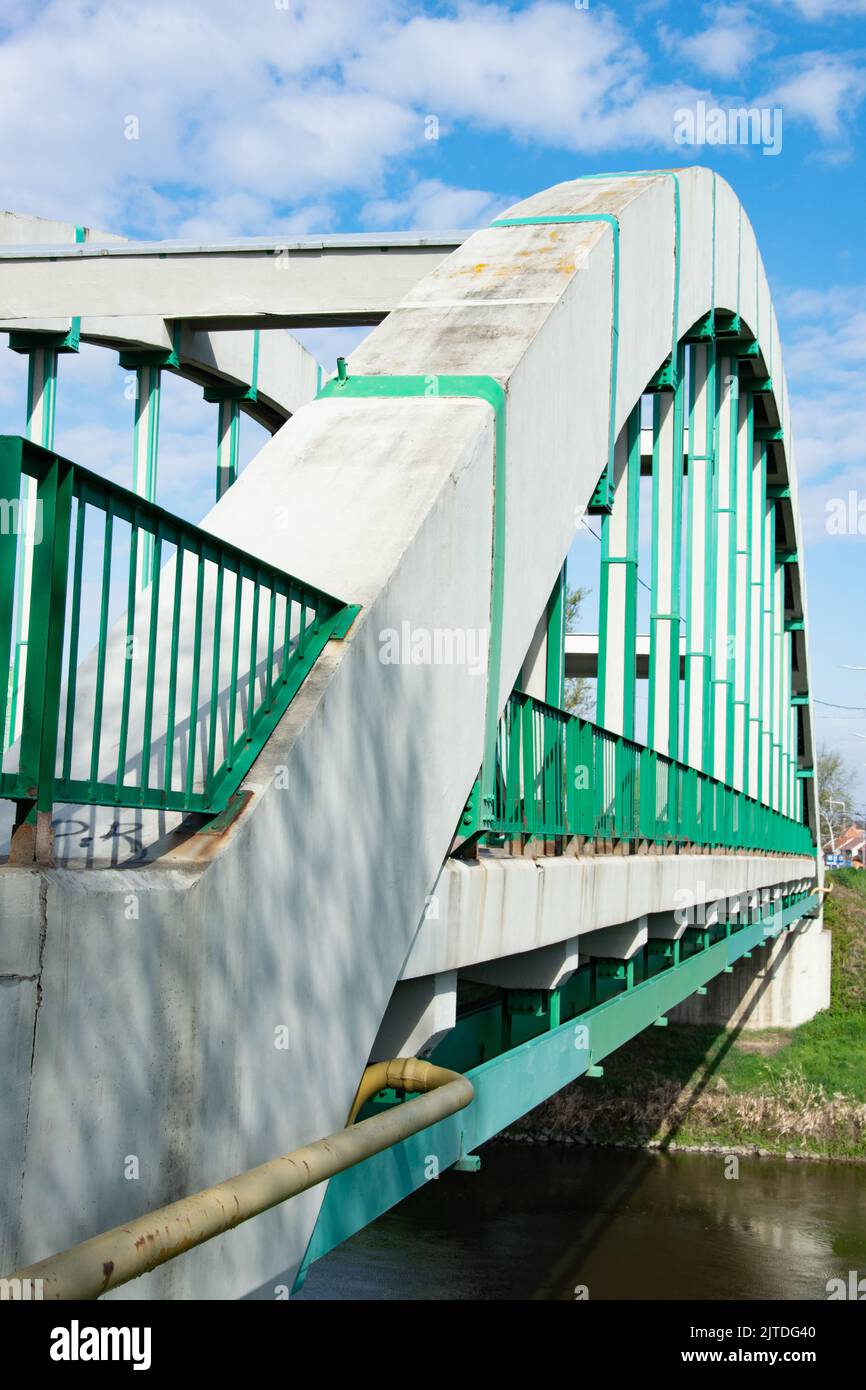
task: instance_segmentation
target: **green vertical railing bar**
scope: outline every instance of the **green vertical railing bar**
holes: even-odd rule
[[[197,569],[194,626],[194,639],[189,712],[189,731],[187,747],[187,764],[185,780],[185,793],[188,801],[191,797],[194,781],[196,750],[198,743],[198,708],[203,614],[204,560],[201,545],[196,550],[197,560]]]
[[[220,563],[217,573],[214,610],[214,621],[212,653],[210,711],[208,726],[208,738],[205,780],[205,793],[208,798],[212,795],[215,766],[216,733],[218,724],[221,641],[223,614],[224,568]],[[286,674],[289,646],[287,624],[287,630],[284,654],[284,675]]]
[[[15,577],[19,526],[5,525],[0,528],[0,758],[6,745],[5,738],[7,711],[14,698],[12,655],[15,618]],[[0,439],[0,498],[7,504],[11,515],[13,506],[20,518],[19,502],[22,480],[22,445],[20,440]]]
[[[149,591],[149,622],[145,687],[146,691],[142,745],[141,785],[143,792],[149,788],[152,741],[152,727],[156,664],[156,649],[158,628],[161,570],[162,526],[157,522],[152,555],[153,576]]]
[[[183,545],[178,545],[175,556],[174,587],[172,609],[172,632],[170,652],[169,681],[163,787],[166,793],[170,792],[172,783],[175,729],[178,655],[180,635],[180,622],[183,585],[183,564],[184,552]]]
[[[256,661],[258,649],[258,635],[260,590],[258,573],[254,573],[252,577],[253,581],[253,603],[252,610],[247,709],[247,717],[245,725],[245,737],[248,742],[251,737],[252,724],[255,698],[256,672]]]
[[[25,683],[19,773],[25,784],[31,787],[38,812],[49,812],[52,808],[60,710],[63,640],[72,502],[73,467],[67,461],[54,457],[37,482],[37,504],[41,509],[43,541],[34,548],[32,593],[28,629],[29,647]]]
[[[74,731],[74,718],[77,677],[83,557],[85,509],[79,505],[77,509],[73,559],[72,594],[67,674],[66,716],[64,734],[62,778],[70,777]]]
[[[566,622],[566,569],[564,565],[557,579],[547,606],[546,663],[545,697],[547,702],[560,707],[564,700],[564,649]]]
[[[108,632],[108,611],[111,576],[111,559],[113,528],[113,510],[110,498],[105,516],[104,531],[97,664],[93,726],[89,780],[91,789],[95,789],[99,779],[98,770],[102,728],[102,719],[104,698],[106,645]]]
[[[227,752],[227,766],[231,768],[235,739],[235,726],[237,697],[240,630],[244,588],[243,582],[244,578],[243,570],[239,567],[236,573],[233,618],[231,660],[229,689],[228,728],[226,744]]]
[[[135,612],[138,570],[139,528],[134,522],[130,534],[130,556],[127,589],[127,621],[124,657],[124,669],[115,799],[118,804],[124,783],[131,693],[135,635]],[[74,691],[68,702],[70,720],[74,713]],[[67,768],[64,776],[70,776]],[[78,510],[83,516],[83,507]]]

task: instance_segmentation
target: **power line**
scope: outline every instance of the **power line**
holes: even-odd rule
[[[601,536],[593,530],[583,518],[582,520],[582,525],[595,539],[601,542]],[[638,573],[637,578],[638,583],[647,591],[651,593],[651,586],[641,579]],[[684,617],[680,616],[680,622],[684,621]]]

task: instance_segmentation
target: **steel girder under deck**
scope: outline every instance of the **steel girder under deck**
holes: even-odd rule
[[[466,1071],[476,1091],[471,1106],[331,1179],[319,1217],[295,1284],[295,1292],[302,1286],[309,1266],[435,1176],[468,1157],[474,1150],[557,1091],[583,1075],[601,1075],[599,1062],[731,967],[735,962],[819,910],[818,893],[801,893],[771,904],[753,923],[723,923],[724,937],[589,1009]],[[450,1043],[448,1038],[434,1056]]]

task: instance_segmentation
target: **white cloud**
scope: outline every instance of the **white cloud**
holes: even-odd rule
[[[777,308],[782,323],[785,366],[789,377],[803,525],[806,539],[816,544],[829,540],[826,529],[827,503],[854,490],[862,496],[866,474],[866,400],[861,389],[866,369],[866,285],[829,287],[825,290],[798,290],[777,296]]]
[[[166,234],[185,218],[199,216],[199,202],[239,194],[262,198],[276,211],[329,189],[356,186],[374,187],[386,160],[408,140],[412,114],[373,92],[351,91],[324,76],[382,19],[390,0],[329,0],[328,6],[295,4],[286,12],[268,4],[251,8],[234,0],[185,0],[183,7],[161,0],[142,5],[133,0],[53,0],[0,45],[0,185],[10,206],[90,223]],[[248,225],[239,202],[231,231],[268,230]],[[129,115],[138,121],[138,139],[126,139]]]
[[[609,11],[580,10],[543,1],[523,9],[477,4],[460,4],[453,15],[416,15],[406,23],[385,25],[345,67],[350,80],[376,85],[395,99],[413,103],[428,113],[483,129],[506,131],[515,138],[540,142],[556,148],[592,151],[633,144],[671,143],[673,109],[692,93],[685,85],[649,86],[647,56]]]
[[[361,213],[361,221],[372,227],[450,229],[464,229],[483,225],[494,216],[516,201],[515,197],[507,198],[486,191],[451,187],[436,179],[418,181],[402,198],[388,198],[373,200],[365,205]]]
[[[758,99],[758,103],[782,107],[785,120],[792,118],[807,121],[825,141],[847,143],[857,112],[866,92],[866,71],[845,60],[827,53],[815,53],[798,58],[796,68],[773,87],[766,96]]]
[[[792,5],[800,17],[807,21],[820,22],[842,16],[866,15],[866,0],[770,0],[775,7],[790,10]]]
[[[335,216],[334,207],[324,199],[299,206],[286,215],[276,215],[269,199],[239,192],[217,196],[211,199],[203,197],[195,212],[176,224],[170,235],[176,239],[206,243],[231,238],[239,234],[238,229],[245,229],[256,235],[295,236],[328,232],[334,224]]]
[[[763,27],[756,22],[750,8],[739,4],[721,5],[704,6],[703,13],[711,19],[708,26],[694,34],[686,35],[676,32],[665,26],[660,27],[660,38],[664,47],[681,61],[692,65],[702,73],[722,79],[733,79],[750,66],[759,51],[764,53],[772,40]]]

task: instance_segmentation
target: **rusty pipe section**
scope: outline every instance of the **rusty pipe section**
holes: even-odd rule
[[[64,1251],[15,1272],[14,1279],[42,1279],[44,1300],[92,1300],[303,1192],[470,1105],[475,1093],[470,1080],[455,1072],[407,1057],[367,1069],[357,1096],[364,1092],[368,1073],[390,1068],[389,1078],[366,1091],[365,1099],[386,1084],[425,1092],[414,1099],[324,1138],[80,1243]],[[353,1115],[360,1108],[357,1097]]]

